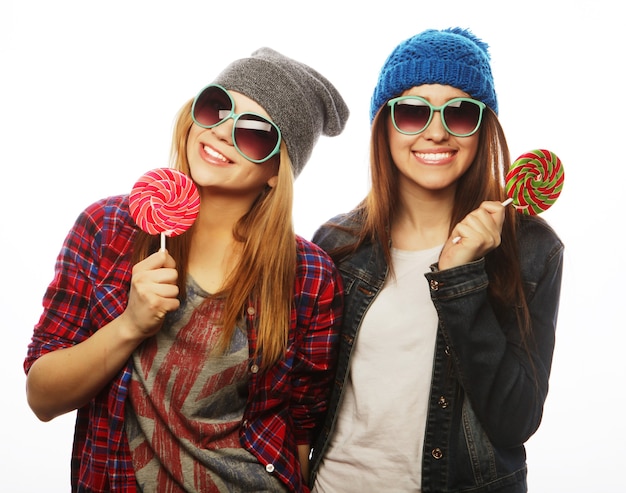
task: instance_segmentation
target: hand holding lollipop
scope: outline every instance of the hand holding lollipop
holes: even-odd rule
[[[135,184],[129,196],[129,208],[131,215],[139,227],[149,234],[161,234],[161,249],[165,249],[165,236],[178,236],[186,231],[194,222],[199,211],[200,203],[199,195],[194,183],[187,175],[171,168],[158,168],[145,173]]]
[[[564,181],[564,172],[561,160],[553,152],[542,149],[536,149],[520,156],[511,166],[506,176],[505,183],[505,189],[508,197],[501,205],[506,206],[512,202],[517,211],[529,215],[536,215],[546,210],[552,206],[561,193]],[[460,236],[453,238],[453,243],[456,244],[461,240]]]

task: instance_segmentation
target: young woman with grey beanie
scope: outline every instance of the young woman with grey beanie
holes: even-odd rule
[[[505,136],[497,117],[498,105],[486,44],[466,29],[455,28],[422,32],[400,43],[384,63],[371,101],[371,189],[361,204],[352,211],[334,218],[318,230],[313,239],[331,254],[340,269],[346,289],[337,373],[325,423],[313,453],[314,492],[520,493],[527,491],[525,443],[540,425],[552,360],[561,282],[563,246],[557,235],[542,218],[516,213],[512,207],[504,208],[504,177],[510,162]]]
[[[234,61],[182,108],[175,123],[172,150],[172,166],[192,179],[200,194],[200,210],[193,226],[183,234],[168,239],[167,250],[160,250],[157,239],[140,230],[129,215],[129,195],[108,197],[93,204],[78,217],[59,254],[55,274],[44,297],[44,311],[34,331],[25,362],[28,402],[37,416],[44,421],[77,409],[71,477],[72,491],[107,492],[305,491],[310,448],[325,410],[335,362],[335,348],[342,307],[342,284],[333,262],[320,248],[293,233],[292,216],[293,179],[302,171],[320,135],[335,136],[343,131],[349,112],[338,90],[319,72],[266,47],[246,58]]]

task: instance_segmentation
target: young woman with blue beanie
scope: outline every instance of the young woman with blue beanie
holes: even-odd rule
[[[91,205],[79,217],[63,245],[25,361],[28,401],[35,414],[44,421],[77,409],[71,473],[72,492],[307,492],[308,464],[311,445],[326,410],[336,355],[336,345],[342,305],[342,281],[333,263],[324,250],[294,234],[292,220],[293,181],[306,164],[320,135],[336,136],[343,131],[349,112],[343,99],[332,83],[314,69],[265,47],[248,57],[234,61],[182,108],[175,123],[172,148],[172,165],[192,179],[200,194],[200,211],[191,229],[168,240],[167,250],[160,251],[158,239],[140,230],[129,215],[129,195],[109,197]]]
[[[399,44],[384,63],[371,102],[371,190],[353,211],[333,218],[316,232],[313,240],[329,252],[339,267],[345,286],[344,313],[337,371],[327,417],[313,452],[314,492],[387,492],[526,492],[525,442],[538,430],[547,393],[555,338],[562,269],[563,243],[542,218],[516,213],[513,207],[504,207],[504,177],[511,161],[503,131],[497,118],[498,106],[487,45],[468,30],[456,28],[424,31]]]

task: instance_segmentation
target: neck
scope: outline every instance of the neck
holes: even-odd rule
[[[256,195],[239,195],[235,193],[220,193],[214,190],[206,190],[204,189],[200,191],[201,199],[201,205],[199,214],[197,219],[199,228],[212,230],[215,229],[230,229],[247,213],[248,213],[257,197]]]
[[[250,209],[252,203],[239,200],[228,199],[217,195],[208,197],[205,193],[201,198],[201,208],[195,223],[189,256],[189,272],[198,284],[208,292],[215,293],[221,291],[239,261],[242,244],[234,239],[233,233],[235,225]]]
[[[425,194],[421,196],[409,195],[403,195],[399,209],[393,221],[391,228],[392,244],[394,248],[405,250],[423,250],[435,247],[444,243],[448,237],[453,204],[453,192],[443,194]]]

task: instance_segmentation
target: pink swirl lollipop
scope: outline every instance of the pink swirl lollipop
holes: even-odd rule
[[[564,171],[561,161],[553,152],[542,149],[538,149],[526,153],[519,157],[511,166],[506,176],[506,195],[513,200],[513,204],[519,212],[530,215],[536,215],[546,210],[553,205],[561,193],[564,181]]]
[[[176,170],[169,168],[158,168],[147,172],[136,182],[129,196],[129,209],[131,215],[139,227],[149,234],[161,234],[161,243],[164,248],[165,236],[171,237],[180,235],[192,225],[198,215],[200,204],[200,198],[196,186],[188,176]]]

